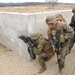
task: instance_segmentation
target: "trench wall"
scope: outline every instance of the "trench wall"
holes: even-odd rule
[[[15,52],[22,57],[29,61],[30,61],[32,60],[27,50],[27,44],[25,44],[22,40],[18,39],[18,36],[22,34],[23,35],[28,36],[30,32],[37,30],[37,31],[41,33],[46,37],[47,37],[47,26],[45,22],[46,17],[49,15],[62,14],[63,16],[66,20],[69,25],[71,18],[72,14],[71,10],[62,10],[60,11],[54,11],[46,12],[28,13],[15,13],[9,12],[11,13],[7,12],[0,12],[0,43],[6,46],[10,49]]]

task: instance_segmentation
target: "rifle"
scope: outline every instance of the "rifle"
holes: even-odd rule
[[[60,45],[59,41],[60,43],[60,37],[61,31],[62,30],[58,29],[56,31],[56,39],[54,45],[57,50],[56,52],[58,56],[59,54],[60,56],[60,49],[59,51]]]
[[[60,72],[61,71],[63,67],[64,69],[64,64],[62,65],[63,62],[61,60],[61,55],[60,48],[62,48],[60,44],[60,39],[61,29],[57,29],[56,32],[56,37],[55,46],[57,50],[56,49],[57,59]],[[61,62],[62,62],[62,63],[61,64]]]
[[[24,42],[28,44],[28,51],[31,57],[34,59],[36,58],[36,56],[33,52],[33,47],[37,47],[38,45],[38,43],[30,38],[31,37],[20,35],[22,36],[17,37],[19,38],[24,41]]]

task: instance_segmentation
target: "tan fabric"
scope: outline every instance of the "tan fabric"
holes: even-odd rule
[[[51,24],[50,23],[56,24],[56,21],[55,16],[47,16],[46,21],[47,24]]]
[[[54,45],[56,43],[54,42],[59,40],[56,39],[56,30],[59,29],[61,30],[60,39],[59,38],[60,41],[59,42],[60,46],[59,49],[57,48],[55,48],[56,53],[57,53],[58,65],[60,72],[62,69],[63,67],[64,69],[65,57],[69,52],[70,48],[69,50],[70,37],[74,36],[73,35],[73,29],[68,26],[64,19],[58,17],[58,16],[55,18],[59,20],[56,21],[56,23],[53,28],[49,29],[48,30],[47,32],[49,40],[51,43],[53,45],[56,47],[56,45]]]
[[[53,48],[49,42],[45,47],[44,50],[51,58],[55,53],[53,50]]]
[[[39,44],[36,49],[34,46],[33,51],[34,53],[38,55],[44,51],[49,55],[50,55],[51,58],[51,55],[54,55],[54,52],[52,47],[50,43],[48,42],[50,41],[42,36],[40,36],[40,37],[37,41]]]
[[[60,14],[56,14],[55,16],[57,20],[57,21],[61,21],[66,22],[62,15]]]
[[[64,27],[65,26],[61,25],[61,22],[60,24],[56,24],[56,25],[52,30],[48,29],[48,35],[51,34],[54,36],[56,34],[56,30],[59,29],[61,29],[61,35],[62,35],[66,34],[64,32]]]
[[[31,39],[35,40],[39,38],[41,34],[37,32],[34,32],[30,33],[30,35]]]

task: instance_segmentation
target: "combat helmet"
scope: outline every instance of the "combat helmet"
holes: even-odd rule
[[[32,32],[28,35],[30,35],[31,39],[36,40],[40,37],[41,34],[40,33],[35,31],[36,32]]]
[[[66,22],[62,15],[60,14],[56,14],[55,17],[57,20],[58,21],[62,21]]]
[[[72,11],[75,15],[75,8],[73,8]]]
[[[56,20],[54,16],[47,16],[46,19],[46,24],[50,24],[51,23],[55,24],[56,22]]]

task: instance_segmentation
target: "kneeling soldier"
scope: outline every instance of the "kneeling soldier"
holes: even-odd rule
[[[53,49],[48,39],[44,38],[43,35],[39,34],[41,33],[35,32],[30,34],[31,39],[35,40],[35,42],[36,40],[38,44],[37,48],[35,47],[33,47],[33,52],[37,55],[38,55],[39,62],[41,66],[41,68],[38,73],[40,74],[41,73],[46,70],[46,68],[45,61],[49,60],[55,53],[53,50]]]

